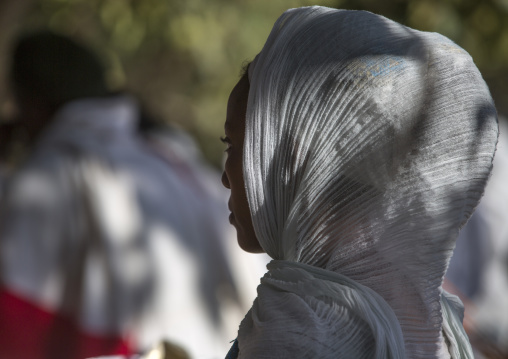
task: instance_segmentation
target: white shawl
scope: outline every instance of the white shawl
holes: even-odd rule
[[[458,233],[478,203],[491,170],[498,132],[497,116],[488,88],[469,55],[450,40],[438,34],[416,31],[372,13],[309,7],[289,10],[278,19],[264,47],[249,68],[250,89],[247,109],[244,154],[244,179],[255,231],[262,247],[274,260],[258,289],[258,298],[240,327],[238,339],[241,358],[471,358],[472,353],[461,323],[460,302],[441,290],[441,283]]]

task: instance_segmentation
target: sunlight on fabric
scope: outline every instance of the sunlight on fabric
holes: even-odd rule
[[[87,166],[88,170],[83,172],[89,179],[88,185],[90,194],[92,208],[96,209],[97,213],[97,218],[101,219],[101,223],[105,232],[114,240],[118,242],[128,242],[132,240],[140,230],[141,223],[141,219],[137,204],[136,193],[129,178],[121,173],[112,171],[94,162],[88,162]]]

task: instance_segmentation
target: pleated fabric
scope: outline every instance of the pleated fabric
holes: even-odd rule
[[[489,90],[468,53],[442,35],[417,31],[370,12],[337,10],[321,7],[290,9],[277,20],[262,50],[249,67],[250,88],[247,108],[244,153],[244,179],[255,231],[262,248],[275,260],[258,289],[258,298],[239,328],[240,358],[468,358],[473,355],[461,323],[460,302],[441,291],[441,284],[459,230],[465,223],[478,203],[490,173],[498,135],[497,115]]]

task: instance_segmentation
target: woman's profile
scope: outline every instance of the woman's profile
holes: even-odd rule
[[[265,252],[273,259],[258,289],[258,296],[239,328],[238,337],[228,357],[250,358],[474,358],[462,324],[462,304],[440,288],[460,228],[465,224],[481,197],[492,167],[498,132],[496,111],[487,86],[468,53],[442,35],[414,30],[369,12],[336,10],[322,7],[289,9],[276,22],[263,48],[231,93],[225,127],[227,154],[223,182],[231,191],[231,222],[236,228],[240,247],[250,252]]]

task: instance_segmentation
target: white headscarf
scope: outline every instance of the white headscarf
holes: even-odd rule
[[[469,217],[481,197],[492,166],[498,131],[496,111],[487,86],[468,53],[440,34],[416,31],[369,12],[338,10],[320,7],[290,9],[278,19],[264,47],[249,68],[250,89],[247,110],[244,155],[244,179],[256,235],[263,249],[274,259],[258,290],[258,298],[239,329],[240,358],[410,358],[471,357],[470,348],[461,324],[460,303],[441,290],[440,286],[459,230]]]

